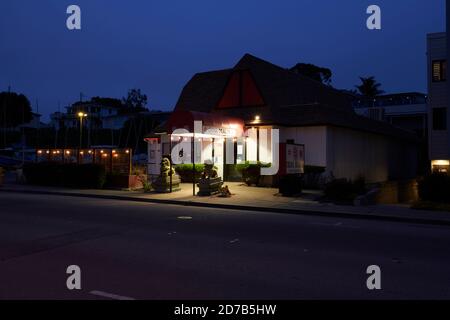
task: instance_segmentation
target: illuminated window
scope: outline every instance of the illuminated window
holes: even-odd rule
[[[433,160],[432,163],[432,171],[436,173],[449,173],[450,161],[448,160]]]
[[[447,64],[445,60],[436,60],[432,62],[432,81],[435,82],[441,82],[446,81],[447,70]]]

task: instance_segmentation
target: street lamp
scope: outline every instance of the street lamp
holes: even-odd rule
[[[83,118],[86,118],[88,115],[86,113],[80,112],[79,111],[78,116],[80,120],[80,150],[82,147],[82,136],[83,122]]]

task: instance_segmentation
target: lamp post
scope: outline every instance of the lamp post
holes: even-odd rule
[[[79,148],[82,149],[82,136],[83,122],[83,118],[86,118],[87,116],[87,114],[82,112],[80,112],[79,111],[78,116],[80,120],[80,144]]]

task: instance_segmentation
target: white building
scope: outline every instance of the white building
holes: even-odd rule
[[[219,173],[227,180],[226,160],[231,154],[235,164],[246,160],[273,163],[275,155],[279,155],[279,166],[278,175],[287,173],[292,164],[288,159],[293,147],[299,147],[295,152],[299,161],[304,159],[305,165],[322,167],[337,178],[354,179],[361,175],[369,182],[382,182],[390,180],[414,178],[417,172],[418,146],[417,136],[411,132],[397,128],[387,123],[373,120],[357,115],[353,110],[350,96],[313,80],[247,54],[233,68],[196,74],[184,87],[173,113],[163,130],[164,134],[149,137],[149,174],[157,174],[161,156],[170,154],[170,148],[180,143],[185,143],[179,150],[188,162],[191,157],[189,145],[193,137],[189,133],[179,134],[173,130],[183,128],[193,133],[194,121],[202,120],[203,124],[202,132],[211,127],[217,127],[216,134],[196,135],[194,142],[201,145],[195,158],[197,163],[209,157],[219,169]],[[279,144],[271,144],[275,129],[279,129]]]
[[[88,115],[83,120],[83,126],[93,129],[102,128],[103,118],[118,116],[119,110],[123,106],[116,104],[107,104],[94,101],[82,102],[78,102],[66,108],[67,109],[66,113],[56,112],[50,115],[51,120],[50,125],[58,130],[63,127],[68,128],[76,128],[80,126],[80,121],[79,112]]]

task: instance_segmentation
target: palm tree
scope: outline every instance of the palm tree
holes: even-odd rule
[[[381,85],[381,84],[376,81],[374,76],[369,76],[371,77],[360,77],[361,83],[361,85],[357,85],[355,86],[358,90],[360,94],[366,98],[373,99],[378,96],[384,93],[384,91],[380,89]]]

